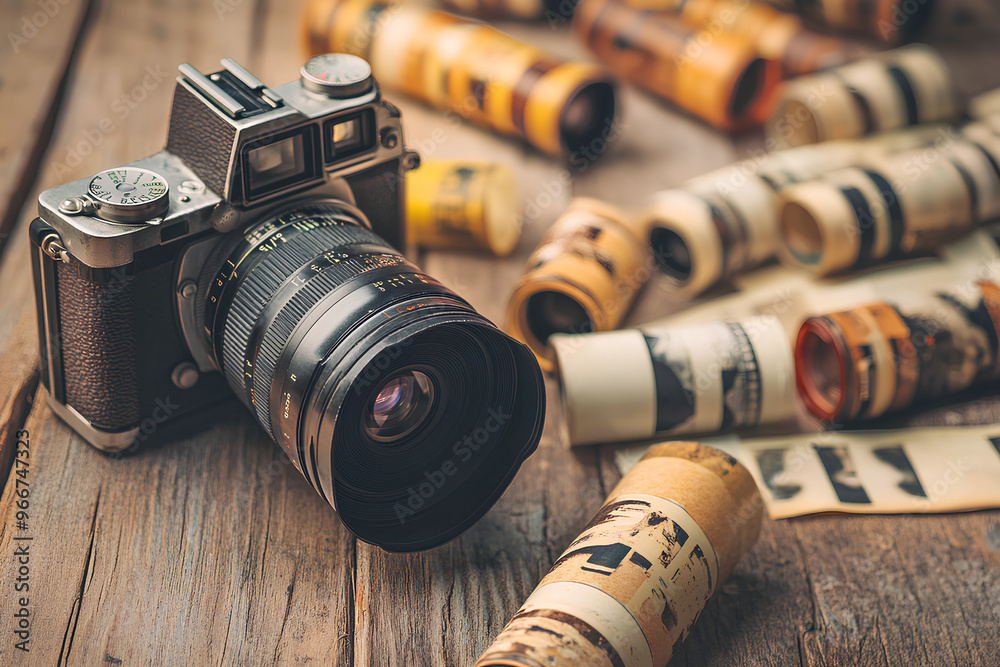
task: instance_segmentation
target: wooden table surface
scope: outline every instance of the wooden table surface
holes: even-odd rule
[[[463,537],[437,550],[409,556],[390,555],[354,539],[235,400],[190,422],[164,427],[139,454],[114,459],[91,448],[47,409],[39,382],[34,306],[26,236],[39,191],[155,152],[163,146],[176,66],[186,61],[207,72],[229,55],[275,86],[298,76],[297,3],[278,0],[102,0],[3,0],[0,11],[0,115],[0,479],[0,665],[160,665],[468,665],[485,648],[563,549],[588,521],[618,477],[609,447],[569,450],[559,438],[560,413],[550,377],[547,427],[542,442],[497,506]],[[758,544],[714,598],[672,665],[1000,665],[1000,511],[940,516],[821,516],[765,523]],[[496,320],[527,255],[573,194],[592,195],[632,209],[651,192],[741,157],[761,141],[757,134],[731,138],[629,89],[623,132],[597,164],[570,172],[572,185],[566,185],[563,166],[524,147],[469,126],[448,124],[439,114],[400,98],[408,140],[428,158],[489,158],[514,164],[527,200],[525,235],[514,257],[499,261],[468,254],[428,252],[417,258],[426,270],[467,297],[482,313]],[[964,0],[943,5],[935,21],[936,40],[952,42],[959,85],[968,91],[1000,84],[1000,10],[992,0]],[[19,429],[30,432],[30,654],[15,650],[16,564],[15,475],[10,474]],[[1000,413],[1000,400],[988,394],[908,415],[903,421],[921,425],[993,423]],[[566,29],[543,24],[510,29],[560,54],[584,56]],[[661,284],[649,285],[629,322],[652,319],[676,307]]]

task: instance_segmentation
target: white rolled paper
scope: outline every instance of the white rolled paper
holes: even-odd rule
[[[712,433],[791,419],[795,409],[794,365],[788,336],[775,316],[762,316],[739,321],[720,321],[693,325],[656,327],[581,335],[558,335],[551,338],[556,354],[568,440],[573,446],[644,439],[667,434]]]

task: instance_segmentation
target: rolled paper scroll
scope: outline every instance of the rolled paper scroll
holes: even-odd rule
[[[869,161],[867,165],[834,171],[816,180],[788,187],[781,192],[783,202],[780,221],[782,243],[780,256],[787,263],[823,275],[935,250],[943,243],[971,230],[975,226],[1000,216],[1000,138],[987,132],[977,134],[971,131],[969,137],[954,133],[935,145]]]
[[[777,209],[776,192],[756,166],[749,164],[736,164],[691,180],[679,188],[657,193],[639,216],[639,224],[648,231],[650,245],[661,271],[676,290],[690,296],[696,295],[734,275],[754,268],[773,256],[778,246]]]
[[[573,201],[562,216],[554,223],[538,247],[529,258],[525,275],[519,280],[509,301],[506,320],[508,331],[534,351],[543,370],[553,370],[554,353],[549,343],[550,336],[560,333],[585,333],[615,329],[623,319],[641,286],[647,281],[654,270],[645,239],[638,235],[628,219],[614,207],[594,199],[578,198]]]
[[[935,50],[925,45],[911,45],[882,53],[789,82],[782,88],[776,108],[767,125],[768,136],[775,144],[794,146],[836,139],[855,138],[882,131],[952,118],[960,111],[950,74],[945,63]]]
[[[505,256],[511,252],[520,238],[523,204],[515,174],[509,166],[495,163],[457,160],[441,161],[422,161],[420,168],[407,173],[407,232],[411,243],[427,248],[484,249],[497,256]]]
[[[935,0],[868,0],[861,2],[854,0],[812,0],[805,2],[798,0],[768,0],[771,4],[790,12],[798,12],[811,24],[819,27],[837,29],[865,35],[887,44],[897,44],[912,41],[925,27],[935,5]]]
[[[796,15],[776,10],[766,5],[746,0],[622,0],[630,6],[639,9],[676,13],[687,24],[721,34],[729,34],[752,41],[761,57],[780,63],[783,76],[790,78],[847,62],[851,54],[842,40],[814,32],[804,27],[802,19]]]
[[[677,16],[668,13],[637,9],[617,0],[583,0],[577,7],[573,24],[589,49],[618,74],[720,128],[737,128],[759,124],[771,102],[780,79],[779,63],[763,58],[749,39],[728,34],[711,34],[686,23]]]
[[[758,539],[763,503],[749,471],[732,457],[716,449],[688,441],[655,445],[620,481],[586,529],[567,549],[474,667],[665,667],[677,648],[689,634],[709,599]]]
[[[898,303],[881,302],[849,310],[811,317],[802,324],[795,346],[796,378],[799,393],[810,412],[822,420],[839,423],[872,418],[930,399],[957,394],[977,384],[1000,376],[998,345],[1000,338],[1000,286],[993,282],[979,281],[964,284],[950,290],[909,295]]]
[[[766,316],[737,321],[720,321],[701,324],[633,329],[576,336],[553,336],[563,404],[566,434],[571,446],[645,439],[658,436],[694,433],[706,434],[792,419],[795,408],[794,368],[790,342],[777,316]]]
[[[972,97],[968,104],[968,111],[970,116],[977,119],[985,119],[992,116],[1000,116],[1000,87]]]
[[[816,178],[828,172],[917,147],[931,145],[954,136],[946,126],[930,125],[877,135],[861,141],[837,141],[762,154],[692,179],[678,188],[658,193],[640,215],[637,223],[649,233],[650,244],[659,267],[676,291],[691,296],[756,267],[776,254],[780,248],[779,218],[783,203],[780,194],[789,186]]]
[[[576,4],[576,0],[441,0],[443,5],[459,13],[486,19],[499,19],[532,20],[548,17],[552,21],[568,21],[571,17]]]
[[[616,112],[615,81],[602,67],[591,63],[562,61],[488,26],[442,12],[428,10],[411,3],[376,0],[310,0],[303,13],[304,41],[310,53],[341,52],[357,55],[369,61],[376,79],[385,88],[401,91],[435,107],[451,111],[468,120],[507,135],[521,137],[540,150],[551,155],[570,157],[607,138],[613,128]]]

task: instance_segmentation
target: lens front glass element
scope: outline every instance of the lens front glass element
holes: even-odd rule
[[[434,383],[426,373],[418,370],[407,370],[398,374],[386,382],[375,395],[365,418],[365,432],[374,441],[389,445],[398,443],[432,421],[436,405]]]

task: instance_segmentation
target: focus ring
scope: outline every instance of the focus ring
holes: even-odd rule
[[[247,394],[247,372],[252,369],[244,368],[248,343],[256,323],[268,303],[286,280],[302,267],[325,253],[346,245],[373,244],[384,246],[387,252],[394,252],[371,231],[364,227],[345,224],[326,215],[331,224],[302,230],[292,225],[283,230],[289,237],[257,263],[236,285],[228,311],[225,315],[222,337],[222,364],[224,372],[233,390],[245,401]],[[315,218],[325,219],[319,212]]]
[[[271,436],[275,437],[268,398],[277,362],[294,329],[310,310],[322,299],[342,284],[352,278],[378,267],[365,260],[372,255],[367,254],[351,257],[325,268],[298,288],[296,292],[266,326],[256,350],[247,350],[248,354],[256,354],[253,364],[253,383],[254,407],[260,422]]]

